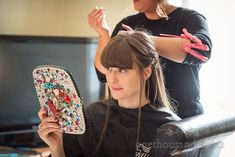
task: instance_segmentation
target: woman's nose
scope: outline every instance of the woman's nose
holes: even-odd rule
[[[117,82],[118,80],[118,75],[116,71],[112,71],[109,76],[111,82],[114,83],[112,82]]]

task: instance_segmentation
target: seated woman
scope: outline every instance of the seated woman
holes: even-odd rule
[[[41,120],[38,132],[41,138],[50,148],[52,157],[90,157],[94,156],[99,157],[108,157],[155,156],[162,157],[171,149],[165,146],[163,151],[155,151],[159,148],[154,147],[154,143],[159,142],[156,137],[157,129],[164,124],[172,121],[181,120],[170,110],[172,109],[164,84],[164,80],[161,67],[159,61],[159,57],[154,45],[148,35],[143,32],[135,31],[121,32],[110,40],[101,56],[101,63],[107,69],[105,74],[111,95],[109,99],[96,102],[96,103],[85,106],[86,133],[79,135],[74,135],[64,134],[58,131],[58,127],[57,120],[53,117],[48,117],[42,116],[47,112],[41,109],[38,114]]]

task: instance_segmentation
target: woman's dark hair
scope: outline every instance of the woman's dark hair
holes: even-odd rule
[[[164,83],[164,78],[160,63],[159,62],[159,56],[155,48],[155,46],[151,39],[149,35],[144,32],[140,31],[121,31],[114,37],[111,40],[105,47],[101,56],[101,64],[106,68],[113,67],[117,67],[123,69],[132,69],[134,65],[137,65],[140,75],[142,81],[141,83],[143,88],[144,79],[143,78],[144,69],[150,66],[152,67],[152,72],[149,78],[146,83],[146,95],[152,105],[158,105],[162,106],[171,107]]]
[[[133,69],[136,65],[139,72],[140,80],[140,91],[145,87],[145,92],[146,96],[150,101],[150,105],[155,106],[156,108],[164,106],[171,108],[170,102],[165,88],[164,82],[164,78],[160,63],[159,62],[159,56],[156,51],[155,46],[151,39],[149,35],[141,31],[120,31],[116,36],[111,39],[104,49],[101,56],[101,64],[106,68],[112,67],[116,67],[122,69]],[[97,154],[102,143],[108,124],[109,119],[111,112],[110,105],[107,109],[106,116],[103,129],[98,143],[93,156]],[[136,142],[136,147],[139,141],[140,128],[141,124],[141,103],[139,106],[138,118],[138,122]],[[150,76],[145,83],[144,76],[144,69],[148,67],[151,65],[152,71]],[[141,95],[138,102],[141,102]]]

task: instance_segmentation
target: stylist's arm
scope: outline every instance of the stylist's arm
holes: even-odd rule
[[[96,55],[95,58],[94,63],[96,67],[100,72],[104,74],[106,70],[100,62],[100,57],[104,48],[111,38],[111,33],[110,28],[105,18],[105,10],[101,7],[95,7],[88,15],[88,23],[91,28],[96,31],[99,37],[98,40],[98,46],[96,51]]]

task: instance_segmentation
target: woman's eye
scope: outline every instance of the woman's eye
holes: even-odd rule
[[[126,71],[126,69],[121,69],[119,70],[121,73],[125,73]]]
[[[112,68],[107,68],[106,67],[107,71],[112,71]]]

